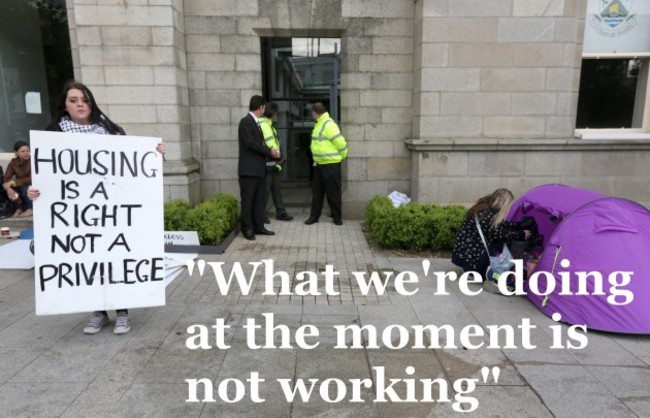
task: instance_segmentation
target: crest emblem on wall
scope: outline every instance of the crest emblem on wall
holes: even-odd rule
[[[590,0],[590,10],[597,10],[599,13],[591,13],[588,17],[589,25],[598,33],[603,36],[610,37],[615,37],[620,36],[630,31],[637,23],[636,15],[632,11],[632,0]]]

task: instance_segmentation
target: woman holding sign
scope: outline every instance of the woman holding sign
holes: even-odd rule
[[[47,131],[54,131],[76,133],[87,133],[105,135],[126,135],[124,130],[118,125],[111,121],[99,108],[96,103],[93,95],[89,88],[80,82],[70,81],[65,86],[56,110],[52,123],[47,127]],[[98,311],[93,313],[88,324],[84,329],[85,334],[97,334],[109,321],[108,313],[104,311]],[[113,333],[122,334],[130,331],[130,322],[127,309],[118,309]],[[40,191],[33,187],[28,190],[28,197],[34,201],[40,195]],[[165,143],[159,143],[156,150],[164,155],[165,151]]]

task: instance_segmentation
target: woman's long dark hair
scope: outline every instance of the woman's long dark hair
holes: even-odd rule
[[[88,87],[82,83],[74,80],[71,80],[65,83],[65,84],[52,120],[50,127],[58,125],[58,124],[64,116],[69,116],[66,107],[66,102],[68,91],[72,89],[76,89],[82,91],[91,107],[90,119],[92,123],[102,126],[109,134],[116,135],[125,135],[124,131],[121,127],[110,120],[106,114],[102,112],[98,106],[92,93]]]

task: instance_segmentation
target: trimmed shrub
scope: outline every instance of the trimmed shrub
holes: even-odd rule
[[[191,205],[189,201],[177,199],[178,200],[173,200],[164,204],[164,225],[165,231],[177,231],[182,230],[181,226],[187,215],[187,212],[191,209]]]
[[[394,208],[389,198],[382,196],[375,196],[369,203],[366,211],[365,220],[371,236],[376,243],[385,248],[399,248],[418,251],[429,249],[436,251],[450,251],[453,247],[455,236],[463,221],[466,210],[463,206],[454,205],[445,207],[432,204],[411,203]]]
[[[169,231],[178,230],[197,231],[199,239],[200,245],[217,245],[230,233],[236,224],[239,212],[239,204],[234,196],[223,193],[216,195],[193,208],[187,201],[172,201],[165,204],[165,228]]]

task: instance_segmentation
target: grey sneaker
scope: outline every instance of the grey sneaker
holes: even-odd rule
[[[105,313],[101,312],[95,312],[91,318],[87,326],[82,330],[86,334],[96,334],[108,323],[109,319]]]
[[[497,283],[491,280],[485,280],[483,283],[483,290],[488,292],[505,296],[512,296],[510,295],[506,295],[502,293],[498,287]],[[514,291],[514,287],[512,286],[506,286],[508,290],[508,291],[512,292]]]
[[[483,290],[492,293],[497,294],[501,294],[501,293],[498,287],[497,283],[491,280],[485,280],[483,283]]]
[[[128,314],[122,313],[118,313],[113,331],[115,335],[116,334],[122,334],[127,333],[131,330],[130,321]]]

